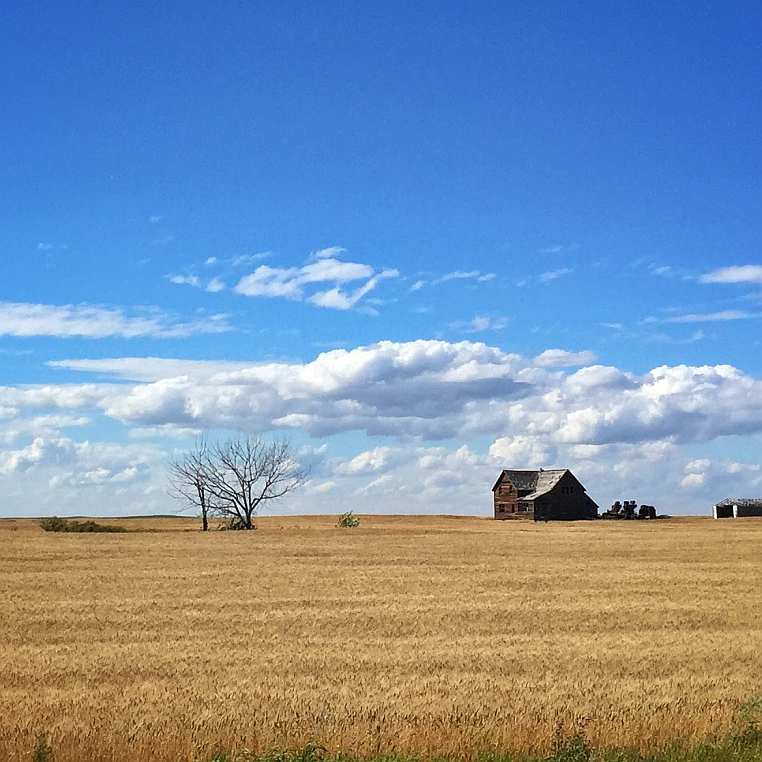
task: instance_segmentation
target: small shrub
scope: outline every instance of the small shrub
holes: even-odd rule
[[[558,739],[554,745],[551,755],[547,758],[547,762],[590,762],[593,758],[593,751],[586,739],[579,735],[574,736],[562,739]]]
[[[83,521],[77,521],[55,517],[45,518],[40,520],[39,524],[42,529],[47,532],[88,533],[120,533],[130,531],[122,527],[111,525],[98,524],[97,522],[91,520]]]
[[[349,528],[356,527],[360,525],[360,518],[351,511],[341,514],[336,526]]]
[[[39,733],[36,738],[35,746],[33,751],[32,762],[53,762],[53,750],[49,743],[45,733]]]
[[[247,528],[242,520],[238,517],[233,517],[224,521],[216,527],[220,531],[245,531]],[[257,529],[253,522],[250,531]]]
[[[322,762],[326,759],[327,753],[327,749],[315,743],[308,743],[303,748],[298,750],[276,751],[263,755],[259,759],[263,762]]]

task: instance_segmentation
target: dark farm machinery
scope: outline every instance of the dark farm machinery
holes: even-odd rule
[[[615,520],[651,520],[657,518],[657,513],[655,507],[651,505],[642,504],[638,507],[636,500],[626,500],[622,502],[616,500],[609,509],[600,516],[604,519]]]

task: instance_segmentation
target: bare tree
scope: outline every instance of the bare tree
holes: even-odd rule
[[[192,449],[173,460],[169,466],[169,476],[172,492],[175,496],[188,502],[200,510],[202,522],[202,531],[208,531],[208,518],[210,511],[210,493],[207,487],[207,474],[209,466],[209,449],[206,438],[202,435],[195,443]]]
[[[267,441],[259,437],[247,437],[218,443],[211,448],[206,463],[206,487],[211,497],[212,511],[231,520],[231,525],[244,529],[254,529],[253,519],[264,502],[278,499],[302,485],[306,481],[307,472],[297,463],[288,440]]]
[[[288,440],[268,441],[260,437],[246,437],[209,445],[204,438],[198,440],[193,449],[171,463],[170,478],[174,493],[201,509],[204,532],[208,527],[208,514],[218,515],[229,519],[232,527],[244,529],[254,529],[253,519],[264,502],[280,498],[302,485],[308,473],[297,463]]]

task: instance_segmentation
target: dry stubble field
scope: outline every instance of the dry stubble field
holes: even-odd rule
[[[762,521],[689,519],[643,523],[530,524],[466,518],[366,517],[359,529],[337,529],[333,517],[261,519],[256,533],[197,532],[188,520],[128,520],[126,527],[163,531],[108,535],[45,534],[31,521],[0,521],[0,759],[27,760],[37,731],[48,731],[59,762],[90,760],[150,760],[178,762],[213,747],[271,749],[318,739],[328,747],[364,754],[395,750],[424,753],[546,749],[559,725],[569,732],[579,727],[595,745],[655,747],[671,739],[700,739],[732,728],[740,703],[761,691],[762,663]]]

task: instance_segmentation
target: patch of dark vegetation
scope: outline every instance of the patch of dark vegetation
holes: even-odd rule
[[[549,754],[542,756],[502,753],[492,753],[474,758],[474,762],[762,762],[762,732],[753,727],[740,734],[716,743],[707,743],[692,747],[673,747],[647,753],[624,749],[595,749],[582,737],[576,736],[557,742]],[[259,754],[244,749],[232,752],[219,752],[209,757],[193,760],[193,762],[463,762],[463,757],[456,755],[439,755],[431,758],[410,756],[392,753],[363,758],[345,754],[331,754],[319,745],[311,744],[299,750],[281,751]]]
[[[434,757],[423,757],[392,753],[376,755],[372,757],[357,757],[347,754],[329,752],[319,744],[309,744],[298,750],[278,750],[266,753],[257,753],[244,749],[233,751],[218,751],[209,756],[179,759],[178,762],[464,762],[465,758],[476,762],[762,762],[762,732],[755,726],[749,726],[739,734],[720,742],[703,744],[691,747],[674,746],[655,752],[644,753],[625,749],[593,749],[581,735],[557,741],[549,754],[542,756],[502,753],[483,754],[472,758],[456,755],[438,755]],[[42,733],[37,736],[31,758],[32,762],[54,762],[54,752],[46,734]]]
[[[121,533],[130,531],[125,528],[120,526],[100,524],[92,520],[80,521],[56,517],[43,518],[39,521],[39,525],[45,532],[83,533]]]
[[[32,756],[32,762],[54,762],[53,752],[45,733],[39,733],[36,738],[35,745]]]

